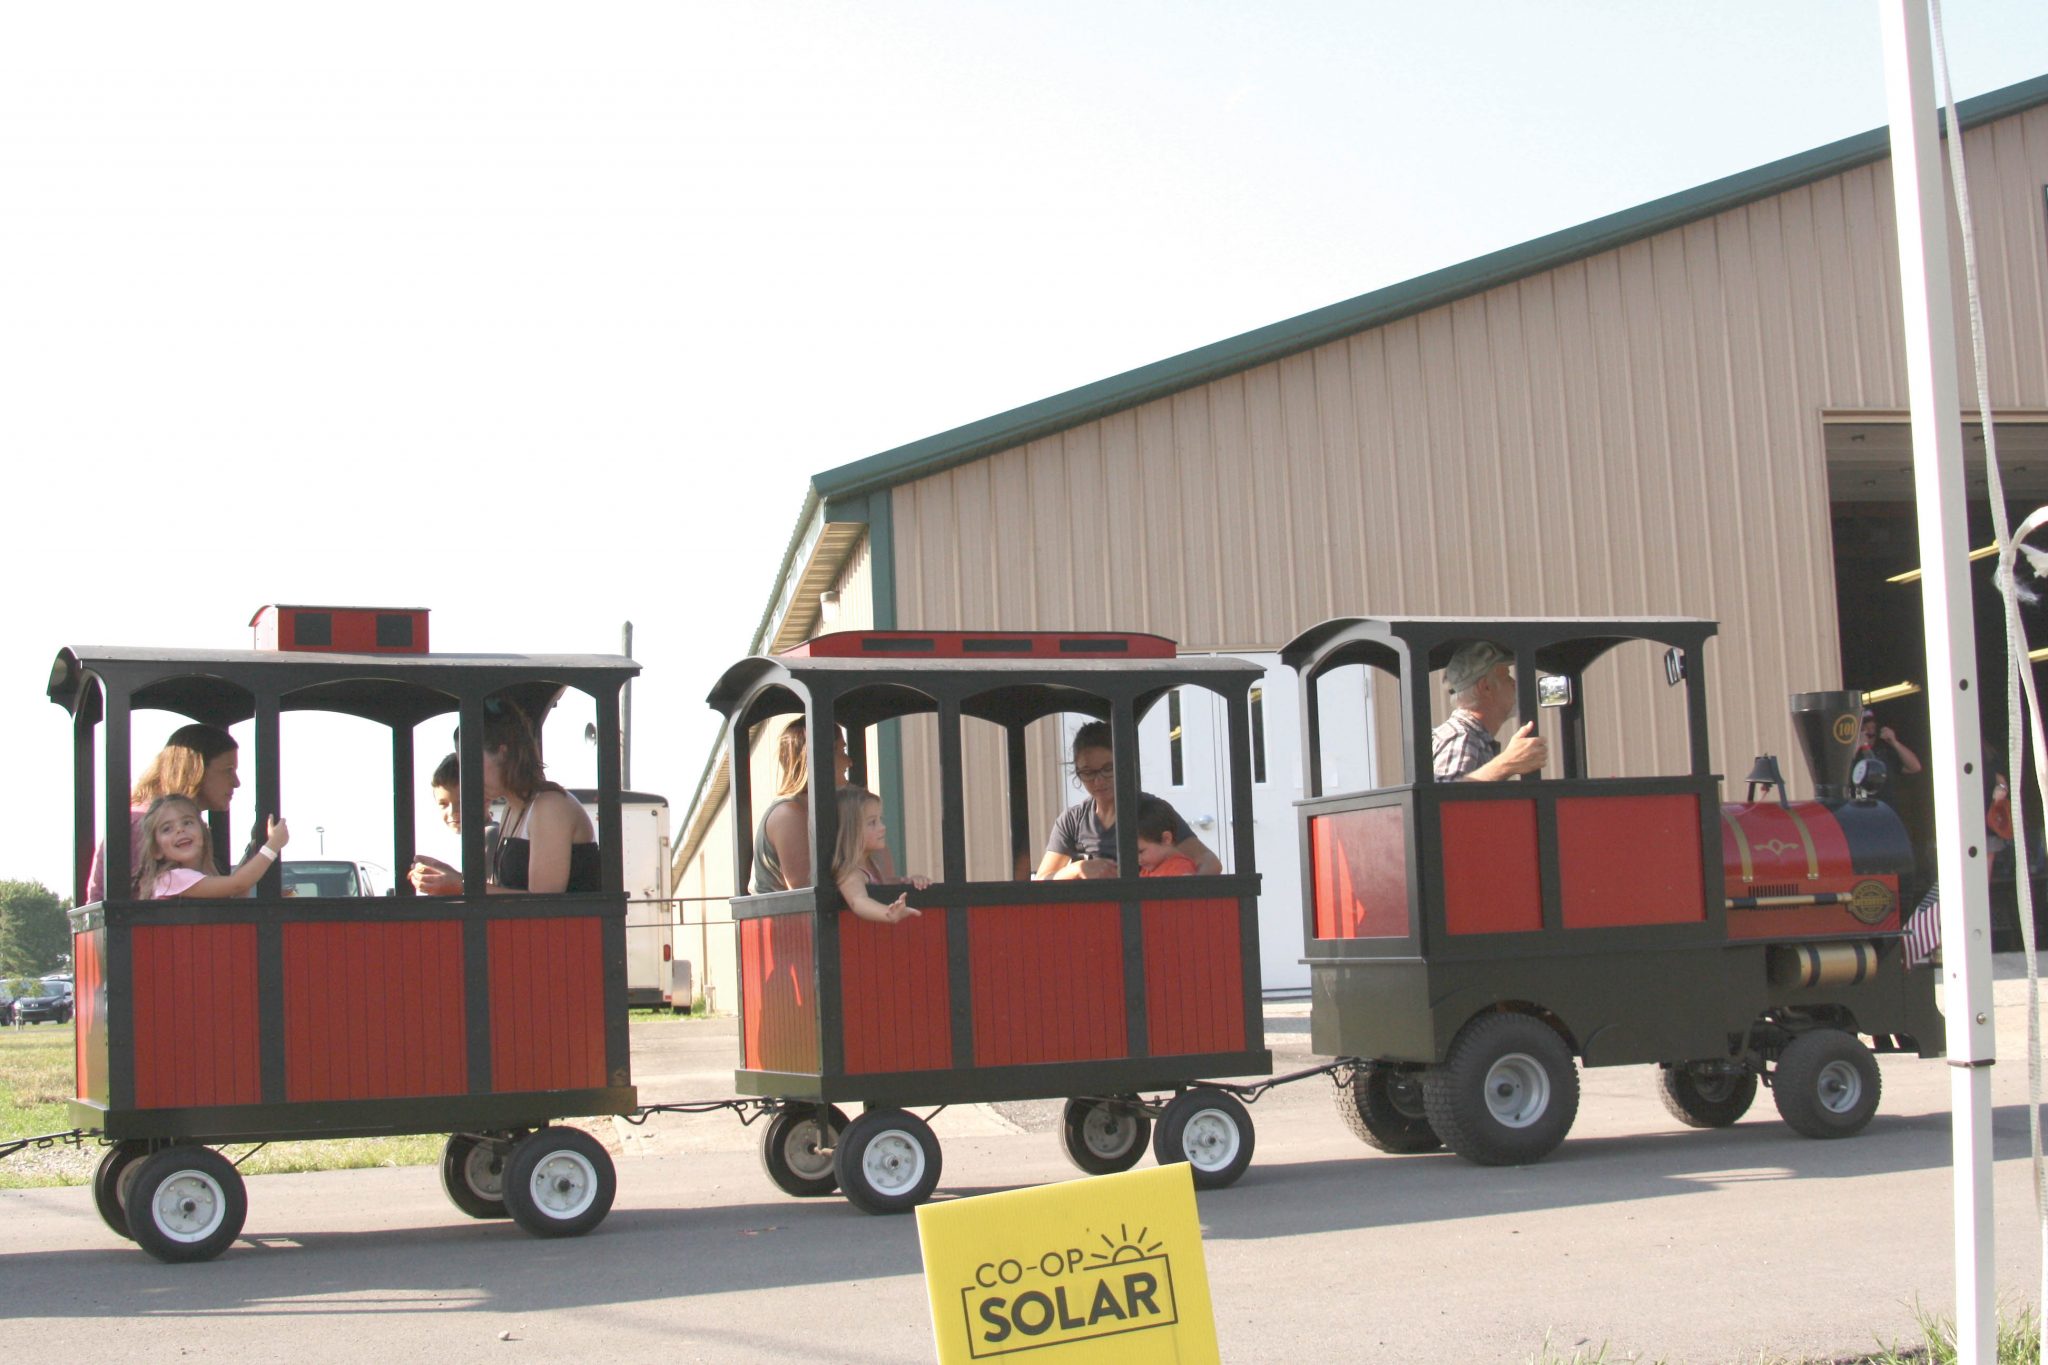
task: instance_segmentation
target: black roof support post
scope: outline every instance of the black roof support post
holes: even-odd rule
[[[73,719],[74,814],[74,882],[72,900],[74,907],[86,904],[91,862],[95,845],[94,805],[96,800],[94,728],[89,708],[81,705]]]
[[[488,869],[485,844],[486,804],[483,783],[484,722],[485,714],[482,697],[466,694],[460,698],[458,714],[458,760],[460,772],[461,850],[461,870],[465,895],[480,897],[487,894]]]
[[[280,701],[275,692],[261,692],[255,696],[255,738],[257,753],[257,821],[267,821],[269,817],[282,815],[280,751]],[[278,860],[270,860],[260,881],[258,893],[262,898],[282,899],[282,873]]]
[[[411,726],[394,720],[390,726],[392,745],[393,819],[393,893],[402,897],[412,897],[416,891],[406,873],[412,865],[416,851],[416,829],[414,738]]]
[[[1032,875],[1031,840],[1029,822],[1026,723],[1018,721],[1005,725],[1006,751],[1007,806],[1009,823],[1012,867],[1011,876],[1017,880],[1026,880]]]
[[[105,762],[108,784],[104,795],[105,817],[104,827],[106,900],[135,898],[133,832],[129,816],[129,796],[131,788],[131,713],[127,689],[107,687],[102,679],[105,716]]]

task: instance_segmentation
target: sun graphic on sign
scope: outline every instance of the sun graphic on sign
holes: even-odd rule
[[[1101,1240],[1108,1249],[1106,1252],[1089,1252],[1087,1265],[1093,1268],[1144,1258],[1158,1251],[1163,1243],[1158,1242],[1144,1243],[1150,1227],[1142,1227],[1134,1237],[1126,1225],[1120,1225],[1119,1232],[1121,1242],[1114,1241],[1105,1234],[1101,1234]]]

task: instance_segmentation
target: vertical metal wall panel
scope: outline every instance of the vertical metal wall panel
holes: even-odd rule
[[[1717,771],[1741,775],[1756,752],[1793,753],[1786,695],[1836,683],[1839,671],[1823,414],[1904,408],[1888,166],[1880,163],[1815,182],[896,487],[900,625],[1155,630],[1193,649],[1270,650],[1315,619],[1346,613],[1709,615],[1723,622],[1707,661]],[[2043,185],[2048,183],[2048,109],[2036,108],[1967,133],[1998,406],[2048,408],[2048,253],[2043,244]],[[1619,677],[1620,659],[1590,682],[1621,701],[1591,718],[1598,762],[1621,772],[1673,771],[1683,763],[1684,728],[1662,706],[1661,680]],[[1074,798],[1048,730],[1032,742],[1034,828]],[[911,790],[905,808],[936,829],[927,797]],[[937,768],[906,736],[906,765]],[[976,841],[975,867],[1001,860]],[[974,815],[995,841],[1001,820]]]

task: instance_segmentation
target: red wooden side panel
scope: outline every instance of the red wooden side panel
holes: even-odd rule
[[[744,1069],[816,1075],[820,1069],[820,1035],[815,987],[815,932],[808,913],[741,919],[740,936],[743,1013],[742,1052]]]
[[[1147,1035],[1151,1054],[1161,1056],[1243,1050],[1245,1045],[1243,964],[1240,943],[1240,904],[1236,899],[1210,898],[1147,903],[1143,908],[1146,979]]]
[[[538,1092],[602,1087],[605,1083],[604,983],[600,920],[590,916],[492,920],[488,927],[492,1072],[492,1089],[497,1092]]]
[[[296,1102],[455,1094],[468,1092],[462,925],[458,922],[339,922],[286,923],[282,928],[283,988],[287,1098]]]
[[[107,1030],[104,956],[106,929],[102,927],[73,937],[75,1032],[75,1097],[105,1103],[109,1096],[109,1078],[107,1072]]]
[[[1127,1057],[1128,1051],[1120,908],[1116,903],[1088,904],[974,907],[970,912],[970,955],[975,1059],[978,1065],[1012,1065]]]
[[[943,1069],[952,1066],[951,1009],[947,956],[947,911],[933,909],[894,925],[867,921],[849,912],[841,912],[839,923],[843,1065],[848,1075]]]
[[[1697,798],[1690,795],[1662,796],[1602,796],[1562,798],[1557,805],[1560,891],[1563,899],[1563,922],[1566,929],[1702,922],[1706,914],[1700,844],[1700,813]]]
[[[1397,805],[1311,816],[1310,824],[1316,938],[1321,939],[1403,937],[1409,933],[1409,890],[1407,882],[1405,811]]]
[[[138,1109],[256,1104],[261,1098],[255,929],[254,925],[143,925],[132,929],[135,1104]]]
[[[1445,921],[1449,934],[1533,932],[1543,927],[1536,810],[1534,799],[1443,801],[1440,812]]]

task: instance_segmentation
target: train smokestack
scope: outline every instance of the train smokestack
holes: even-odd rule
[[[1860,693],[1849,691],[1794,693],[1790,700],[1791,717],[1815,785],[1817,799],[1824,802],[1846,802],[1850,797],[1850,774],[1859,743],[1862,705]]]

